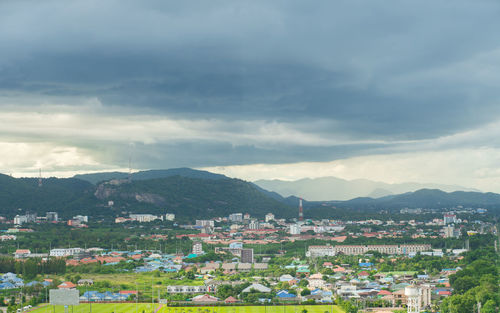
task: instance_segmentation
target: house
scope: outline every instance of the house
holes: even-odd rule
[[[295,294],[290,293],[286,290],[281,290],[277,292],[276,295],[277,298],[283,300],[297,300],[297,298]]]
[[[29,249],[17,249],[14,254],[15,258],[25,258],[30,256],[31,252]]]
[[[230,296],[224,300],[224,303],[228,304],[232,304],[237,303],[240,301],[235,298],[231,296]]]
[[[79,279],[77,283],[78,285],[79,286],[89,286],[93,285],[93,280],[91,279],[80,279],[80,281]]]
[[[333,264],[330,262],[324,262],[323,265],[324,268],[333,268]]]
[[[253,291],[251,290],[254,290],[261,293],[267,293],[271,292],[271,289],[263,285],[258,283],[254,283],[243,290],[242,293],[248,293]]]
[[[64,282],[59,285],[58,284],[58,289],[72,289],[76,288],[76,285],[69,281],[65,281],[67,282]]]
[[[280,276],[279,280],[281,281],[279,282],[288,282],[294,279],[294,277],[288,274],[283,274],[285,275]]]
[[[193,303],[201,304],[214,303],[219,301],[219,299],[215,297],[210,295],[204,294],[205,295],[201,295],[193,297],[192,300]]]

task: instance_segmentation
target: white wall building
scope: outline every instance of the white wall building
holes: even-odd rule
[[[266,213],[265,220],[266,223],[274,220],[275,218],[274,214],[270,213],[268,213],[267,215]]]
[[[64,257],[71,256],[84,252],[84,249],[80,248],[69,248],[65,249],[63,248],[60,248],[56,249],[51,249],[49,255],[52,257]]]
[[[292,235],[300,235],[301,231],[301,226],[298,224],[294,224],[290,225],[289,233]]]

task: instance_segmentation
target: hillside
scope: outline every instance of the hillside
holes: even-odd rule
[[[179,176],[151,179],[137,179],[130,182],[126,180],[103,183],[96,186],[87,181],[74,178],[64,179],[52,178],[44,179],[42,187],[38,187],[38,178],[14,178],[4,175],[0,175],[0,215],[11,217],[18,213],[23,213],[28,210],[43,215],[48,211],[57,211],[61,217],[67,218],[76,214],[87,214],[92,216],[113,217],[124,211],[136,213],[162,213],[171,212],[180,217],[187,217],[198,218],[203,217],[226,216],[231,213],[240,212],[247,212],[255,216],[263,216],[270,211],[279,216],[285,217],[292,213],[290,207],[280,200],[280,196],[261,189],[251,183],[236,179],[227,178],[221,175],[192,170],[186,171],[181,172],[194,176],[212,178],[194,178]],[[114,201],[113,207],[106,206],[110,200]]]
[[[131,180],[144,180],[179,176],[191,178],[208,179],[220,179],[227,178],[226,176],[205,171],[191,169],[189,168],[176,168],[172,169],[139,171],[131,174]],[[129,174],[124,172],[102,172],[100,173],[96,173],[75,175],[73,178],[84,180],[94,184],[115,179],[124,179],[128,178]]]
[[[135,211],[140,207],[144,211],[162,213],[171,212],[180,216],[185,215],[199,217],[226,216],[231,213],[240,212],[262,217],[267,213],[272,212],[280,216],[289,216],[291,212],[290,207],[284,203],[272,198],[257,188],[253,184],[237,179],[223,179],[213,180],[173,176],[173,177],[145,180],[138,180],[118,185],[114,185],[107,183],[101,184],[97,187],[96,194],[98,199],[107,201],[112,200],[117,207],[121,207],[122,210]]]
[[[66,179],[50,178],[44,179],[41,187],[38,186],[38,179],[34,178],[13,178],[9,176],[0,174],[0,214],[7,216],[14,216],[19,208],[23,211],[28,210],[42,214],[48,211],[57,211],[61,212],[65,211],[78,212],[89,214],[93,212],[97,202],[93,194],[95,187],[88,182],[72,178]]]

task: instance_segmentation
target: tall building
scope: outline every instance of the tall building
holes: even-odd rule
[[[200,242],[195,242],[193,243],[192,252],[193,254],[197,254],[197,255],[205,253],[204,252],[202,247],[202,243]]]
[[[444,214],[444,218],[443,220],[445,225],[455,223],[457,222],[456,215],[454,214]]]
[[[270,213],[269,213],[267,214],[266,214],[265,218],[265,222],[269,222],[274,220],[275,218],[274,214]]]
[[[47,212],[46,214],[46,218],[48,222],[57,222],[58,220],[58,213],[56,212]]]
[[[199,227],[214,227],[214,221],[212,220],[196,220],[196,226]]]
[[[448,225],[443,228],[443,230],[445,238],[457,238],[460,236],[460,232],[458,230],[457,231],[453,225]]]
[[[300,235],[301,231],[301,226],[298,224],[293,224],[289,226],[291,227],[290,228],[289,233],[292,235]]]
[[[253,253],[253,249],[249,249],[247,248],[241,250],[241,263],[252,263],[254,262]]]
[[[409,286],[405,287],[405,292],[404,292],[407,299],[407,312],[410,313],[419,313],[420,311],[420,292],[418,288],[414,286]]]
[[[260,223],[258,221],[254,220],[252,220],[249,224],[249,229],[254,230],[260,229]]]
[[[242,222],[243,220],[243,214],[241,213],[232,213],[234,214],[230,214],[228,218],[230,220],[228,221],[235,222]]]

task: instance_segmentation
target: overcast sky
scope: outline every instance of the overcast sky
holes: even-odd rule
[[[45,175],[70,176],[75,173],[127,169],[130,157],[134,170],[182,167],[204,168],[249,180],[264,178],[295,179],[330,175],[348,179],[365,178],[388,182],[426,182],[456,184],[500,193],[500,39],[500,1],[409,1],[399,0],[369,1],[163,1],[10,1],[0,1],[0,172],[17,176],[36,175],[40,167]]]

